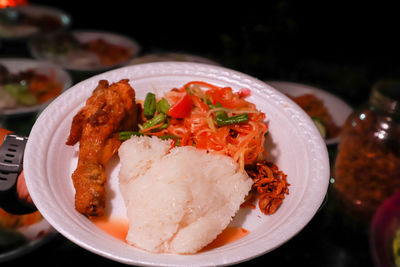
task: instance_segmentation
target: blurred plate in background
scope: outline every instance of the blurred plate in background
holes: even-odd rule
[[[121,35],[107,32],[97,31],[87,31],[81,30],[79,31],[65,32],[57,34],[42,36],[32,39],[29,43],[29,48],[32,56],[38,59],[51,61],[69,70],[81,72],[101,72],[107,70],[126,64],[139,53],[140,47],[138,43],[132,39]]]
[[[333,121],[339,129],[338,135],[330,138],[325,138],[326,145],[330,145],[337,144],[339,140],[340,129],[344,124],[347,118],[352,112],[352,108],[345,102],[341,99],[334,95],[326,91],[307,85],[297,83],[281,81],[266,81],[266,83],[285,94],[291,97],[297,97],[302,96],[308,94],[314,95],[318,99],[322,101],[324,106],[328,112],[331,116]]]
[[[11,8],[0,9],[0,39],[9,40],[24,40],[27,38],[42,34],[56,32],[68,28],[71,23],[71,17],[63,11],[55,8],[37,5],[23,5]]]
[[[54,229],[41,215],[38,211],[34,213],[26,215],[12,215],[7,213],[0,209],[0,262],[8,261],[9,260],[20,257],[32,251],[52,239],[57,233]],[[9,223],[13,224],[12,227]]]
[[[60,67],[49,62],[20,58],[10,58],[6,59],[0,59],[1,72],[0,73],[0,115],[7,116],[16,116],[40,111],[46,107],[52,100],[72,85],[72,80],[69,74]],[[29,89],[29,84],[26,84],[26,80],[19,80],[23,77],[30,76],[32,75],[36,76],[35,80],[36,86],[35,87],[49,88],[48,91],[55,89],[50,95],[44,96],[44,91],[40,92],[41,96],[40,101],[28,103],[25,101],[23,103],[16,99],[21,97],[21,92],[16,92],[18,86],[25,86]],[[30,74],[26,74],[27,70],[32,72]],[[15,76],[19,76],[19,78],[15,78]],[[20,72],[26,72],[23,74]]]

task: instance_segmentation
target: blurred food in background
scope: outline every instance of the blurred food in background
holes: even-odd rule
[[[46,107],[51,101],[72,85],[72,79],[70,75],[58,65],[49,62],[36,60],[25,58],[2,58],[0,61],[0,114],[8,117],[17,115],[30,114],[40,111]]]
[[[112,33],[95,31],[74,31],[70,32],[65,32],[57,34],[45,35],[32,39],[29,44],[30,51],[35,58],[43,60],[49,60],[60,65],[66,69],[80,71],[96,71],[105,70],[114,67],[121,66],[133,58],[139,53],[140,47],[135,41],[127,37]]]
[[[47,75],[39,73],[34,69],[23,70],[16,73],[11,73],[4,65],[0,64],[0,110],[14,108],[21,106],[32,106],[44,103],[57,96],[61,93],[63,87],[62,83],[58,81],[54,75]]]
[[[64,11],[50,7],[26,4],[27,5],[19,5],[14,7],[0,8],[0,38],[12,40],[22,38],[29,37],[40,34],[55,32],[65,29],[71,25],[71,18]]]
[[[338,136],[340,132],[341,128],[334,122],[333,118],[325,105],[323,101],[316,96],[312,94],[306,94],[290,98],[299,105],[311,118],[316,125],[324,139],[329,138],[334,138]]]
[[[266,83],[284,93],[303,109],[311,118],[325,140],[327,145],[336,145],[339,141],[341,129],[346,120],[353,110],[349,105],[340,98],[333,94],[325,90],[304,84],[282,81],[266,81]]]

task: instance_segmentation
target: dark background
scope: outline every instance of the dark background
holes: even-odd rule
[[[70,14],[72,18],[71,29],[103,30],[123,34],[136,40],[141,46],[141,55],[156,52],[182,52],[208,57],[228,67],[264,80],[285,80],[313,85],[331,92],[340,97],[355,108],[367,100],[372,86],[377,81],[387,79],[400,79],[399,31],[400,27],[398,7],[383,1],[366,2],[361,1],[287,1],[283,0],[263,1],[218,2],[188,1],[178,4],[167,1],[158,2],[150,1],[65,1],[37,0],[29,3],[56,7]],[[270,253],[248,262],[242,266],[274,265],[279,266],[324,266],[367,267],[372,266],[368,236],[369,229],[350,220],[342,214],[328,193],[328,201],[305,228],[288,242]],[[79,263],[92,266],[118,266],[119,264],[87,251],[58,235],[54,240],[24,257],[9,262],[9,267],[27,263],[49,266],[69,266]],[[335,147],[330,147],[331,157],[335,152]]]
[[[57,7],[69,13],[72,18],[72,29],[93,29],[110,31],[120,33],[135,39],[142,46],[142,54],[163,51],[184,52],[205,56],[218,61],[223,65],[266,80],[287,80],[316,85],[335,93],[353,105],[357,105],[365,101],[372,85],[378,80],[400,78],[399,57],[399,15],[398,7],[383,1],[299,1],[287,1],[283,0],[263,1],[218,2],[188,1],[176,5],[169,1],[62,1],[38,0],[29,2]]]

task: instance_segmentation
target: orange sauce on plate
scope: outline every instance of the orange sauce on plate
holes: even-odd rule
[[[95,225],[108,234],[124,242],[126,242],[126,236],[128,232],[129,228],[129,223],[127,219],[122,219],[110,218],[104,217],[106,218],[98,218],[92,219],[92,221]]]
[[[92,219],[92,221],[95,225],[108,234],[126,243],[126,236],[128,232],[129,228],[129,223],[127,219],[109,218],[100,218]],[[201,252],[207,251],[233,242],[240,239],[249,234],[249,231],[243,228],[239,227],[228,227],[222,231],[216,238],[216,239],[209,244],[200,251]]]
[[[201,250],[201,252],[207,251],[212,249],[220,247],[227,244],[232,243],[249,234],[249,231],[243,228],[239,227],[226,227],[215,239]]]

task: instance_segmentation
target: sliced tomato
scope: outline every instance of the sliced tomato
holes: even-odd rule
[[[170,116],[174,118],[184,118],[190,114],[193,105],[192,100],[189,94],[190,93],[184,92],[183,96],[175,103],[169,108],[168,112],[168,116]]]
[[[207,96],[211,99],[212,99],[212,102],[215,106],[218,102],[219,103],[224,107],[229,108],[235,108],[248,105],[248,103],[244,98],[250,94],[250,91],[244,90],[243,88],[242,92],[238,93],[233,93],[232,88],[228,87],[223,87],[221,88],[214,89],[210,89],[205,92]]]
[[[237,93],[237,95],[240,97],[247,97],[251,95],[251,93],[250,89],[246,88],[244,88],[240,89]]]

